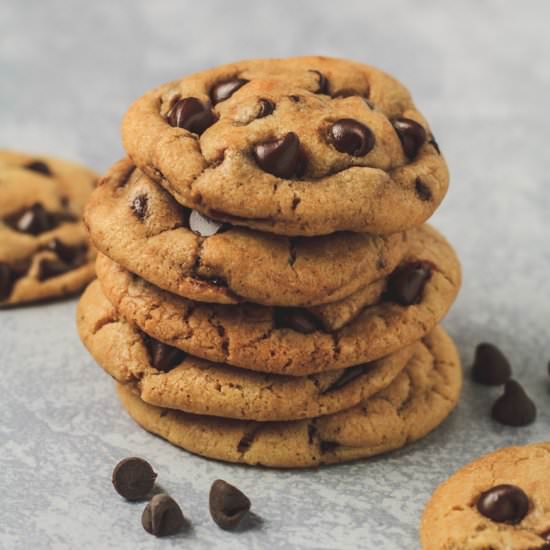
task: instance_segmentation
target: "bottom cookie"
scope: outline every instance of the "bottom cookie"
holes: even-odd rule
[[[441,424],[455,406],[459,397],[462,379],[459,357],[452,341],[442,328],[438,327],[422,341],[414,358],[387,388],[353,408],[334,414],[313,419],[285,422],[256,422],[195,415],[154,406],[145,403],[128,387],[117,384],[117,391],[124,407],[133,419],[144,428],[193,453],[219,460],[278,468],[303,468],[364,458],[399,448],[424,436]]]

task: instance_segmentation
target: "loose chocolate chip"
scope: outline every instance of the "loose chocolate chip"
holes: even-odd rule
[[[522,521],[528,512],[529,506],[529,501],[527,496],[523,490],[516,486],[507,484],[503,484],[494,487],[482,493],[477,501],[476,507],[479,513],[495,522],[502,523],[516,524]]]
[[[357,365],[352,367],[346,368],[340,377],[332,384],[328,388],[321,393],[325,394],[340,389],[349,383],[367,372],[371,367],[371,363],[364,363],[366,364]]]
[[[257,118],[262,118],[271,114],[272,114],[275,109],[275,105],[272,101],[265,99],[260,99],[259,106],[260,104],[259,110],[257,116]]]
[[[146,531],[158,537],[170,536],[179,532],[187,523],[185,518],[177,502],[167,494],[162,493],[153,496],[145,508],[142,515],[142,525]]]
[[[472,379],[476,382],[486,385],[503,385],[511,376],[511,367],[509,362],[502,352],[495,346],[489,343],[481,343],[476,347],[474,362],[472,366],[471,373]]]
[[[318,88],[316,92],[316,93],[320,94],[329,95],[329,84],[328,80],[324,74],[317,70],[311,70],[311,72],[316,73],[318,76]]]
[[[299,138],[295,133],[291,132],[278,139],[271,141],[255,144],[253,152],[257,163],[263,170],[276,176],[282,178],[289,178],[301,174],[305,168],[305,160],[301,152]]]
[[[0,302],[8,298],[10,294],[13,287],[13,284],[16,278],[16,274],[8,264],[4,263],[0,263]]]
[[[234,78],[219,83],[212,88],[210,92],[210,96],[213,104],[216,104],[222,101],[226,100],[230,97],[241,87],[248,82],[248,80],[239,78]]]
[[[44,162],[39,160],[35,160],[30,162],[23,167],[27,169],[47,176],[51,176],[52,174],[50,167]]]
[[[38,269],[37,278],[40,281],[42,281],[65,274],[72,269],[72,266],[62,261],[55,259],[51,259],[45,258],[40,261]]]
[[[280,329],[288,328],[304,334],[309,334],[314,332],[320,330],[320,322],[308,311],[301,308],[284,308],[280,307],[273,310],[273,320],[275,328]]]
[[[115,467],[112,474],[112,482],[115,489],[121,496],[130,501],[144,500],[153,488],[157,475],[154,471],[149,463],[143,459],[138,457],[130,457],[122,460]]]
[[[422,295],[425,285],[431,276],[432,270],[431,265],[425,262],[415,262],[400,266],[389,276],[388,285],[387,298],[391,301],[403,306],[407,306],[421,302]]]
[[[53,228],[55,224],[51,217],[40,203],[35,203],[29,208],[23,211],[13,222],[13,226],[17,231],[34,235],[37,235]]]
[[[148,213],[148,196],[145,194],[139,194],[134,197],[131,202],[131,208],[134,213],[140,220],[144,220]]]
[[[211,516],[215,523],[223,529],[228,530],[235,529],[250,509],[251,503],[248,497],[237,488],[230,484],[222,480],[215,480],[211,487],[209,497],[209,507]]]
[[[74,247],[67,245],[57,238],[52,238],[46,245],[46,249],[51,251],[55,253],[61,260],[67,263],[72,263],[76,260],[78,255],[82,254],[82,249],[79,247]]]
[[[415,181],[415,189],[416,193],[420,200],[425,201],[430,201],[432,198],[432,194],[430,188],[422,181],[420,177],[417,177]]]
[[[419,150],[423,146],[427,139],[426,132],[422,125],[415,121],[414,120],[402,117],[393,120],[393,125],[401,141],[405,155],[411,160],[415,158]]]
[[[502,424],[515,427],[525,426],[532,423],[536,417],[536,406],[527,395],[522,387],[515,380],[508,380],[505,385],[505,390],[503,395],[497,399],[492,408],[492,415],[493,419]]]
[[[351,119],[340,119],[330,126],[328,133],[328,141],[340,152],[349,154],[357,157],[366,155],[374,147],[375,141],[374,135],[368,127],[358,121]]]
[[[149,352],[152,366],[156,369],[165,372],[169,371],[178,365],[187,357],[185,352],[176,348],[163,343],[150,337],[146,337],[146,346]]]
[[[228,225],[210,218],[202,214],[195,210],[193,210],[189,217],[189,228],[198,235],[204,237],[209,237],[228,229]]]
[[[189,97],[177,101],[173,106],[168,115],[168,123],[172,126],[182,128],[199,135],[203,133],[206,129],[214,123],[215,119],[214,115],[209,107],[204,106],[197,98]]]

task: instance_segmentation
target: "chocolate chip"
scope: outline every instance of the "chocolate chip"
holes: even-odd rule
[[[8,298],[12,290],[14,282],[16,278],[16,274],[8,264],[0,262],[0,302]]]
[[[329,84],[328,80],[324,74],[317,70],[311,70],[311,72],[316,73],[318,76],[318,88],[316,92],[316,93],[320,94],[329,95]]]
[[[186,358],[186,353],[179,349],[165,344],[148,336],[145,336],[144,340],[149,353],[152,366],[159,371],[168,372],[181,363]]]
[[[332,94],[333,99],[334,98],[344,98],[361,95],[356,91],[352,89],[342,89]]]
[[[308,429],[308,443],[311,445],[314,441],[317,435],[318,431],[317,427],[313,424],[308,424],[307,431]]]
[[[197,98],[191,97],[180,99],[174,104],[169,113],[167,118],[168,122],[171,126],[185,129],[193,133],[200,135],[210,126],[215,122],[215,118],[210,108],[203,105]]]
[[[148,196],[145,194],[139,194],[134,197],[131,202],[130,206],[133,212],[140,220],[144,220],[148,213]]]
[[[330,441],[325,441],[321,440],[320,443],[320,449],[321,453],[331,452],[338,448],[340,445],[339,443]]]
[[[193,210],[189,217],[189,228],[198,235],[204,237],[210,237],[229,228],[228,224],[225,224],[212,219],[202,214],[195,210]]]
[[[51,176],[52,172],[49,166],[44,162],[40,160],[36,160],[30,162],[24,166],[24,168],[41,174],[47,176]]]
[[[479,513],[495,522],[502,523],[516,524],[522,521],[528,512],[529,506],[529,501],[527,496],[522,489],[514,485],[503,484],[494,487],[482,493],[477,501],[476,506]]]
[[[271,141],[256,144],[253,151],[255,159],[259,166],[265,171],[281,178],[289,178],[300,175],[305,170],[305,159],[301,152],[299,138],[295,133],[291,132],[278,139]]]
[[[421,302],[422,295],[425,285],[431,276],[432,270],[431,265],[426,262],[415,262],[400,266],[388,277],[388,289],[386,298],[402,306],[407,306]]]
[[[359,365],[353,366],[345,369],[341,376],[332,384],[326,389],[321,394],[326,394],[333,391],[340,389],[357,378],[361,376],[367,372],[371,367],[371,363],[367,363]]]
[[[273,309],[273,320],[275,328],[280,329],[291,329],[304,334],[309,334],[321,329],[319,321],[307,310],[300,308],[286,308],[281,307]]]
[[[237,488],[230,484],[222,480],[216,480],[211,486],[209,498],[209,507],[211,516],[215,523],[223,529],[228,530],[235,529],[250,509],[251,503],[248,497]]]
[[[130,457],[122,460],[115,467],[112,474],[112,482],[115,489],[121,496],[130,501],[144,500],[153,488],[157,475],[148,462],[141,458],[135,457]]]
[[[55,224],[51,217],[40,203],[36,203],[19,214],[13,221],[11,225],[18,231],[24,233],[35,235],[37,235],[53,228]]]
[[[328,133],[328,141],[340,152],[349,154],[356,157],[366,155],[374,147],[375,141],[374,135],[368,127],[358,121],[351,119],[340,119],[330,126]]]
[[[402,117],[393,120],[393,125],[401,141],[405,155],[411,160],[415,158],[419,150],[423,146],[427,139],[426,132],[422,125],[411,119]]]
[[[257,116],[257,118],[262,118],[271,114],[272,114],[275,109],[275,105],[272,101],[265,99],[260,99],[259,106],[259,110]]]
[[[432,194],[430,188],[422,181],[420,177],[417,177],[415,181],[415,190],[420,200],[425,201],[430,201],[432,198]]]
[[[47,243],[45,248],[53,252],[63,261],[67,263],[74,263],[77,258],[77,256],[82,255],[83,249],[79,247],[74,247],[67,245],[57,238],[53,238]]]
[[[187,523],[181,509],[175,500],[166,494],[163,493],[153,496],[145,508],[142,515],[142,526],[148,532],[158,537],[170,536],[179,532]]]
[[[212,88],[210,92],[210,96],[213,104],[216,104],[222,101],[226,100],[230,97],[241,87],[248,82],[248,80],[239,78],[234,78],[229,80],[223,81],[219,83]]]
[[[65,274],[74,267],[62,261],[55,259],[51,259],[45,258],[40,261],[38,268],[37,277],[38,281],[42,281]]]
[[[293,94],[294,95],[289,95],[289,99],[293,102],[296,103],[300,102],[301,98],[299,95],[295,95]]]
[[[497,347],[489,343],[481,343],[476,347],[474,362],[472,366],[471,373],[472,379],[476,382],[486,385],[503,385],[511,376],[511,367],[509,361]]]
[[[250,447],[255,438],[258,427],[256,427],[251,430],[243,435],[239,441],[237,446],[237,450],[239,453],[243,453],[247,451]]]
[[[505,390],[503,395],[497,399],[492,408],[492,415],[493,419],[502,424],[515,427],[525,426],[532,423],[536,417],[536,409],[535,405],[527,395],[522,387],[515,380],[508,380],[505,385]]]

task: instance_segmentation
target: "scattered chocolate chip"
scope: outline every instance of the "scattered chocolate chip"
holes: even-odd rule
[[[393,120],[393,125],[401,141],[405,155],[411,160],[415,158],[419,150],[423,146],[427,139],[426,132],[422,125],[415,121],[414,120],[402,117]]]
[[[45,248],[53,252],[63,261],[67,263],[73,263],[77,258],[77,256],[81,255],[83,251],[81,247],[74,247],[67,245],[57,238],[53,238],[47,243]]]
[[[0,302],[8,298],[10,294],[13,287],[13,284],[16,278],[16,274],[8,264],[0,262]]]
[[[40,160],[34,160],[25,165],[24,168],[47,176],[51,176],[52,172],[49,166],[44,162]]]
[[[168,122],[171,126],[185,129],[193,133],[200,135],[210,126],[215,122],[215,117],[210,108],[203,105],[197,98],[191,97],[180,99],[174,104],[169,113],[167,118]]]
[[[321,453],[331,452],[338,448],[340,444],[336,442],[320,440],[320,449]]]
[[[389,276],[387,287],[387,299],[403,306],[407,306],[421,302],[422,295],[425,285],[431,276],[432,270],[431,265],[426,262],[415,262],[400,266]]]
[[[140,220],[144,220],[148,213],[148,196],[145,194],[138,194],[131,200],[131,204],[130,206],[133,212]]]
[[[311,70],[311,72],[316,73],[318,76],[318,88],[316,92],[316,93],[320,94],[329,95],[329,84],[328,80],[324,74],[317,70]]]
[[[371,363],[367,363],[358,365],[346,368],[342,374],[338,379],[322,392],[322,394],[326,394],[333,391],[340,389],[346,385],[367,372],[371,367]]]
[[[275,109],[275,105],[272,101],[265,99],[260,99],[259,106],[259,110],[257,116],[257,118],[262,118],[271,114],[272,114]]]
[[[432,135],[428,142],[431,145],[435,148],[437,153],[441,156],[441,152],[438,144],[433,135]]]
[[[482,343],[477,346],[471,372],[472,379],[476,382],[486,385],[502,385],[510,378],[512,373],[510,364],[508,360],[500,350],[494,345],[490,343]]]
[[[251,503],[248,497],[237,488],[230,484],[222,480],[215,480],[211,487],[209,498],[209,507],[211,516],[215,523],[223,529],[228,530],[235,529],[250,509]]]
[[[11,222],[10,225],[19,232],[37,235],[53,228],[55,224],[52,218],[40,203],[35,203],[30,207],[17,215]]]
[[[189,217],[189,228],[198,235],[204,237],[210,237],[229,228],[228,224],[216,221],[202,214],[195,210],[193,210]]]
[[[309,334],[322,329],[318,320],[307,310],[300,308],[288,308],[280,307],[273,310],[273,320],[275,328],[280,329],[291,329],[304,334]]]
[[[142,515],[142,524],[144,529],[148,532],[158,537],[170,536],[179,532],[187,523],[181,509],[176,501],[167,494],[162,493],[153,496],[145,508]]]
[[[65,274],[74,267],[60,260],[44,258],[40,262],[38,267],[37,280],[42,281]]]
[[[529,501],[527,496],[522,489],[514,485],[503,484],[494,487],[482,493],[477,501],[476,506],[479,513],[495,522],[502,523],[516,524],[522,521],[528,512],[529,506]]]
[[[375,141],[375,137],[371,130],[363,124],[353,119],[340,119],[330,126],[328,133],[328,141],[340,152],[349,154],[357,157],[366,155],[374,147]]]
[[[130,457],[122,460],[115,466],[112,475],[112,482],[115,489],[121,496],[130,501],[144,500],[153,488],[157,475],[148,462],[141,458],[135,457]]]
[[[415,189],[416,193],[420,200],[425,201],[430,201],[432,198],[432,194],[430,188],[422,181],[420,177],[417,177],[415,181]]]
[[[304,159],[301,153],[299,138],[295,133],[291,132],[278,139],[271,141],[255,144],[253,152],[257,163],[263,170],[278,177],[288,179],[301,173],[305,167]]]
[[[177,348],[165,344],[146,335],[145,340],[146,346],[149,352],[151,363],[154,368],[160,371],[167,372],[171,370],[182,362],[186,356],[185,352]]]
[[[226,100],[234,94],[241,87],[248,82],[248,80],[239,78],[234,78],[229,80],[224,81],[217,84],[211,89],[210,94],[211,99],[213,104],[216,104],[222,101]]]
[[[508,380],[505,385],[505,390],[503,395],[497,399],[492,408],[492,415],[493,419],[502,424],[515,427],[525,426],[532,423],[536,417],[536,406],[527,395],[522,387],[514,380]]]

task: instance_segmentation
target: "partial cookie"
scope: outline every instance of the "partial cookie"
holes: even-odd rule
[[[122,319],[102,293],[99,283],[95,281],[90,285],[81,298],[78,309],[77,322],[81,339],[98,363],[117,381],[132,388],[146,403],[162,407],[178,409],[191,413],[262,421],[271,420],[292,420],[331,414],[354,406],[388,386],[405,367],[419,345],[414,344],[376,362],[304,377],[294,377],[260,373],[213,363],[193,357],[152,339]]]
[[[411,252],[407,263],[400,266],[387,280],[389,287],[382,301],[364,309],[344,327],[332,332],[321,330],[319,321],[309,311],[299,308],[273,308],[252,304],[222,305],[193,302],[161,290],[131,274],[100,253],[96,266],[98,276],[106,296],[126,319],[154,338],[196,356],[216,362],[259,371],[298,376],[365,363],[390,354],[422,338],[443,318],[456,296],[460,285],[460,265],[450,245],[433,229],[426,226],[423,230],[423,238],[415,241],[418,249]]]
[[[125,116],[122,130],[124,145],[133,161],[147,174],[161,183],[180,203],[217,219],[278,234],[312,236],[347,230],[377,234],[390,234],[420,225],[428,219],[443,199],[448,187],[448,169],[427,123],[414,105],[407,89],[394,78],[369,65],[323,57],[297,57],[293,58],[244,61],[197,73],[154,89],[135,102]]]
[[[126,159],[113,166],[94,192],[86,208],[85,219],[92,240],[98,249],[130,271],[161,288],[193,300],[221,303],[235,303],[246,301],[268,305],[308,306],[337,301],[391,272],[407,251],[407,236],[403,233],[385,237],[353,233],[341,233],[315,238],[288,238],[214,222],[178,204],[170,195]]]
[[[128,386],[118,385],[118,393],[123,405],[136,422],[146,429],[191,452],[219,460],[280,468],[302,468],[368,457],[399,448],[424,436],[439,425],[454,408],[459,398],[462,376],[458,355],[452,341],[441,328],[436,328],[416,350],[414,358],[387,388],[354,408],[331,415],[313,419],[288,422],[256,422],[195,415],[149,405],[137,397]]]
[[[483,550],[487,549],[528,550],[547,549],[550,545],[550,442],[541,442],[529,445],[499,449],[478,459],[459,470],[435,490],[424,512],[421,525],[421,541],[424,550]]]
[[[83,207],[93,188],[97,177],[91,170],[67,161],[0,150],[0,307],[69,295],[81,290],[94,276],[94,252],[88,245],[86,232],[81,220]]]

